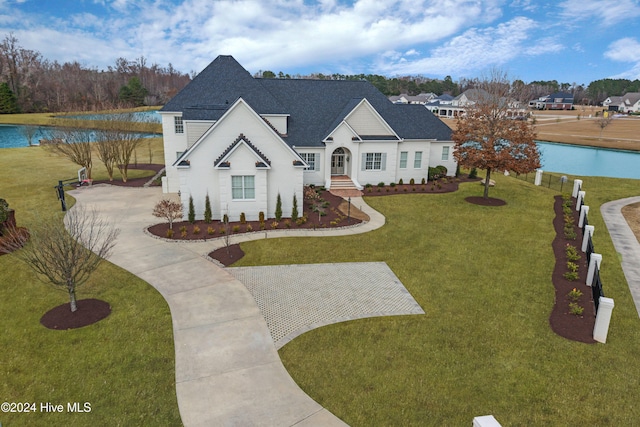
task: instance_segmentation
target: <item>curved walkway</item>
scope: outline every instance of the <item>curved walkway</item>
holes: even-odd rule
[[[606,225],[615,247],[616,251],[620,254],[622,259],[621,264],[633,299],[639,316],[640,316],[640,244],[620,211],[624,206],[640,202],[640,196],[637,196],[613,201],[603,204],[600,209]]]
[[[158,220],[150,214],[156,202],[165,196],[159,188],[125,188],[106,185],[100,185],[70,191],[80,205],[96,209],[105,221],[122,230],[109,261],[135,274],[155,287],[169,304],[173,325],[176,359],[176,386],[179,409],[184,426],[342,426],[346,424],[322,407],[299,388],[281,363],[265,320],[247,288],[228,272],[212,263],[203,256],[215,248],[215,241],[192,243],[154,239],[144,233],[144,228]],[[328,236],[363,233],[384,225],[384,217],[359,199],[351,201],[370,216],[370,221],[358,227],[310,231],[286,230],[276,236],[301,235]],[[263,233],[252,235],[233,236],[234,242],[266,238]]]

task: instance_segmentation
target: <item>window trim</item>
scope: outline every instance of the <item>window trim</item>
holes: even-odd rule
[[[414,155],[414,169],[421,169],[422,167],[422,156],[423,152],[421,151],[416,151]]]
[[[399,163],[399,168],[401,169],[405,169],[407,168],[408,158],[408,152],[406,151],[402,151],[400,152]]]
[[[311,172],[320,170],[320,166],[319,164],[320,160],[320,156],[319,153],[299,153],[300,157],[308,164],[309,164],[309,167],[304,168],[305,173],[306,172]],[[309,158],[312,157],[312,159]]]
[[[233,201],[249,201],[256,200],[255,193],[256,188],[255,183],[255,175],[231,175],[231,197]],[[234,186],[234,178],[241,178],[241,187]],[[238,190],[241,191],[242,195],[241,197],[235,197],[234,190]],[[250,188],[253,192],[253,197],[247,197],[247,192]],[[247,178],[251,178],[252,183],[251,187],[247,186]]]
[[[183,120],[181,116],[174,116],[174,130],[175,134],[184,134],[184,124]]]
[[[444,161],[448,161],[449,159],[450,147],[448,146],[444,146],[442,147],[442,151],[441,160]]]

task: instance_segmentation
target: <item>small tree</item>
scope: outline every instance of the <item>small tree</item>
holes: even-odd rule
[[[282,216],[282,203],[280,193],[278,193],[277,197],[275,213],[275,219],[276,221],[280,221]]]
[[[34,144],[34,139],[36,135],[39,131],[39,128],[36,126],[24,126],[22,127],[21,128],[21,132],[23,136],[27,139],[29,146],[33,146]]]
[[[66,227],[54,218],[45,219],[37,226],[30,229],[28,234],[22,233],[16,228],[9,229],[12,238],[3,240],[3,246],[0,250],[8,252],[20,259],[35,271],[40,279],[64,290],[69,294],[71,312],[77,311],[76,288],[85,283],[104,259],[109,256],[117,238],[119,231],[103,222],[94,210],[88,212],[81,206],[76,206],[67,213],[64,220]],[[21,250],[15,250],[25,244],[30,235],[31,244]],[[17,248],[6,247],[7,245],[21,245]]]
[[[54,153],[65,157],[72,162],[82,167],[86,168],[88,179],[92,178],[92,144],[90,132],[79,128],[69,127],[57,129],[53,134],[53,139],[43,146]]]
[[[183,214],[182,209],[182,204],[168,199],[162,199],[154,206],[153,215],[157,217],[167,219],[169,225],[169,229],[172,229],[172,225],[174,220],[182,218]]]
[[[292,222],[296,222],[298,218],[299,212],[298,214],[297,198],[295,194],[293,196],[293,205],[292,209],[291,218]]]
[[[196,223],[195,222],[195,210],[193,198],[190,194],[189,198],[188,213],[188,221],[192,224]]]
[[[211,223],[212,221],[212,212],[209,195],[207,193],[205,200],[205,204],[204,219],[205,223]]]
[[[486,173],[483,198],[488,198],[491,174],[493,170],[503,171],[508,170],[518,173],[528,173],[540,167],[540,154],[534,140],[535,136],[533,128],[527,121],[515,120],[511,119],[508,113],[517,101],[512,98],[511,87],[505,75],[495,71],[490,78],[479,83],[479,95],[474,104],[466,107],[465,114],[458,116],[457,127],[452,137],[456,144],[454,154],[458,164],[464,167],[485,169]]]
[[[600,132],[599,137],[600,139],[604,130],[613,120],[613,115],[609,112],[604,112],[602,115],[598,116],[595,120],[596,125],[600,128]]]

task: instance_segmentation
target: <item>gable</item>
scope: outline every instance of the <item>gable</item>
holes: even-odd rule
[[[364,100],[350,112],[345,119],[345,121],[360,137],[369,136],[397,136],[391,128],[382,118],[372,106],[365,100]]]

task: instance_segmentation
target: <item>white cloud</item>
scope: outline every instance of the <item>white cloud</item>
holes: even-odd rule
[[[634,38],[628,37],[617,40],[610,44],[608,48],[609,49],[604,55],[605,57],[615,61],[624,62],[629,62],[636,63],[628,70],[613,76],[615,78],[640,79],[640,42]]]
[[[561,10],[560,15],[567,19],[576,20],[589,20],[594,19],[603,26],[608,27],[621,22],[628,22],[632,19],[640,16],[640,6],[637,0],[619,0],[613,1],[591,0],[566,0],[558,5]]]
[[[390,74],[408,75],[415,74],[455,74],[481,70],[502,65],[519,55],[529,37],[529,33],[536,28],[536,23],[528,18],[518,17],[509,21],[490,28],[481,29],[473,28],[452,39],[444,45],[433,50],[429,57],[411,61],[403,61],[387,62],[386,58],[380,58],[378,65],[380,71]],[[530,49],[534,55],[538,53],[534,47]]]

